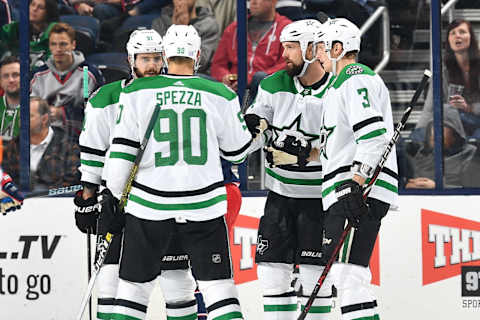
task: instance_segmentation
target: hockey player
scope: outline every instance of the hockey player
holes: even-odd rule
[[[267,121],[269,128],[265,133],[272,131],[273,145],[268,147],[267,159],[271,166],[266,168],[266,185],[269,190],[263,216],[260,221],[256,251],[257,273],[263,291],[264,319],[279,319],[283,320],[296,319],[297,297],[291,285],[294,265],[299,264],[299,273],[304,295],[300,301],[304,305],[323,269],[321,259],[323,216],[321,197],[322,187],[322,170],[319,161],[306,162],[312,146],[318,143],[318,128],[321,118],[323,96],[332,78],[331,74],[325,72],[314,56],[313,43],[315,33],[323,27],[317,20],[300,20],[287,25],[282,31],[280,38],[284,49],[283,56],[286,62],[286,69],[275,73],[261,82],[257,97],[245,116],[247,125],[253,134],[260,134],[263,121]],[[308,315],[308,319],[326,319],[331,309],[331,288],[323,287]]]
[[[17,186],[13,183],[12,178],[0,168],[0,175],[1,179],[0,186],[1,186],[0,193],[0,211],[4,216],[9,212],[15,211],[20,209],[23,204],[24,196],[19,190]]]
[[[119,96],[122,89],[134,79],[159,75],[163,66],[162,47],[162,40],[159,34],[153,30],[138,30],[133,32],[127,44],[128,59],[131,69],[131,79],[120,80],[103,86],[91,97],[87,105],[83,130],[80,136],[81,154],[81,166],[83,190],[77,193],[74,200],[75,206],[75,217],[78,228],[83,232],[87,231],[96,232],[98,212],[97,195],[99,185],[102,184],[102,175],[107,174],[104,167],[105,157],[109,155],[109,150],[113,137],[113,131],[117,117],[120,117],[124,107],[119,104]],[[111,319],[114,302],[122,305],[123,301],[114,301],[117,292],[119,268],[118,264],[121,250],[122,236],[120,235],[114,238],[98,277],[97,284],[97,319]],[[172,261],[173,259],[162,263],[162,269],[180,269],[174,273],[182,278],[187,282],[191,282],[191,286],[195,285],[188,269],[188,262],[185,258],[181,261]],[[170,271],[164,271],[160,280],[161,287],[169,278]],[[178,314],[177,310],[171,310],[169,302],[167,298],[167,315]],[[186,256],[182,253],[175,255],[175,259]],[[171,249],[176,251],[173,243]]]
[[[123,114],[118,117],[107,168],[107,190],[103,192],[105,200],[115,205],[104,207],[102,213],[116,218],[109,231],[117,232],[123,214],[125,219],[124,242],[120,264],[120,280],[116,298],[126,302],[122,307],[115,306],[114,313],[126,318],[145,319],[146,306],[155,278],[159,275],[161,258],[167,254],[168,244],[173,241],[181,245],[190,258],[190,262],[207,305],[208,319],[243,319],[233,279],[227,233],[224,215],[226,211],[226,197],[219,157],[235,162],[241,162],[245,158],[252,139],[244,123],[236,94],[222,84],[193,76],[200,54],[200,37],[192,26],[172,25],[164,35],[165,57],[170,74],[152,78],[138,79],[122,91],[119,103],[124,106]],[[125,208],[125,214],[119,213],[118,199],[126,182],[139,146],[155,108],[160,108],[160,113],[145,150]],[[181,315],[185,319],[195,319],[193,290],[172,275],[168,287],[163,290],[167,298],[175,296],[177,308],[191,308],[191,315]]]
[[[369,262],[382,219],[386,215],[390,205],[397,205],[397,170],[395,149],[390,155],[365,204],[362,186],[371,176],[393,132],[392,114],[388,89],[378,75],[368,67],[355,62],[360,48],[361,35],[359,29],[347,19],[340,18],[327,22],[328,26],[316,41],[318,42],[317,58],[326,70],[336,74],[336,79],[327,92],[324,103],[324,111],[320,133],[322,142],[319,154],[323,170],[323,189],[322,193],[323,207],[327,212],[325,220],[323,258],[328,260],[337,244],[347,219],[355,226],[346,238],[344,246],[340,251],[338,263],[334,263],[327,279],[332,279],[336,287],[340,290],[342,319],[379,319],[376,310],[377,303],[370,287],[371,275],[369,268]]]

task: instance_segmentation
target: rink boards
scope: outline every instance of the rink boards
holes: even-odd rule
[[[478,319],[480,312],[480,196],[401,196],[399,209],[390,212],[384,220],[371,265],[382,318],[390,320],[417,319]],[[87,283],[86,248],[86,237],[75,229],[73,214],[73,205],[71,197],[52,199],[28,199],[22,211],[0,217],[0,319],[21,320],[32,318],[46,320],[56,319],[65,320],[74,319]],[[254,258],[258,219],[262,215],[265,197],[248,197],[243,199],[241,214],[231,236],[231,244],[235,275],[245,319],[261,319],[261,294],[256,277]],[[151,299],[148,319],[164,319],[160,292],[157,287]]]

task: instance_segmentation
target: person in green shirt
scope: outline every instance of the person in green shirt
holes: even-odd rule
[[[3,140],[10,140],[18,136],[19,132],[20,118],[20,62],[17,56],[9,56],[2,60],[0,64],[0,86],[4,91],[4,95],[0,99],[0,134]]]
[[[59,14],[56,0],[31,0],[29,7],[30,33],[30,64],[31,68],[42,65],[45,60],[49,57],[50,53],[48,46],[48,38],[51,29],[59,19]],[[11,55],[18,55],[19,51],[19,22],[15,21],[0,28],[0,57]]]

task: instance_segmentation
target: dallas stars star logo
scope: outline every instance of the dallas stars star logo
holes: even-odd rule
[[[326,151],[326,147],[327,141],[330,136],[333,132],[336,126],[328,127],[323,124],[325,123],[322,123],[319,139],[320,141],[320,156],[322,156],[322,155],[328,160],[327,154]]]
[[[272,125],[272,129],[274,137],[273,138],[274,141],[280,136],[283,131],[292,131],[292,132],[296,131],[301,133],[307,141],[311,142],[319,138],[319,135],[311,134],[306,132],[301,129],[301,114],[299,114],[293,121],[290,125],[285,126],[281,128],[276,127]]]

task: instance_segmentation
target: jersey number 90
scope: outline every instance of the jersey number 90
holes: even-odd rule
[[[170,148],[169,156],[163,156],[161,152],[155,153],[155,167],[175,165],[179,159],[179,140],[183,141],[183,159],[187,164],[194,165],[202,165],[206,163],[208,153],[207,144],[206,115],[205,111],[198,109],[187,109],[181,114],[182,128],[181,136],[179,136],[178,123],[179,114],[171,109],[164,109],[159,112],[158,120],[155,125],[154,130],[154,139],[158,142],[169,142]],[[199,155],[193,155],[192,148],[192,134],[199,137]],[[162,133],[161,126],[162,119],[167,119],[169,124],[169,130]],[[192,122],[198,119],[198,132],[192,132]]]

